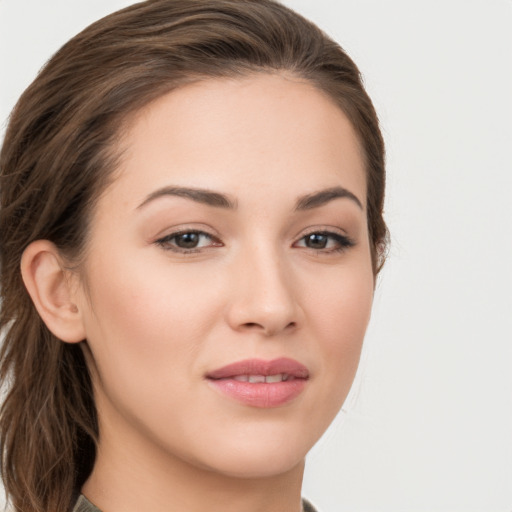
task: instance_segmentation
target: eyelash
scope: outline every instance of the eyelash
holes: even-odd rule
[[[172,233],[161,238],[154,242],[165,250],[169,250],[173,252],[186,255],[187,254],[198,253],[205,249],[212,247],[221,247],[223,244],[219,239],[206,232],[198,230],[189,229]],[[333,232],[322,230],[308,233],[299,239],[299,242],[305,240],[313,235],[326,237],[330,240],[334,240],[338,247],[328,249],[324,248],[317,249],[309,247],[312,250],[320,254],[329,254],[342,252],[354,246],[355,242],[348,236]],[[213,241],[211,244],[205,247],[193,248],[188,249],[175,246],[177,238],[185,235],[198,235],[200,238],[205,237]],[[308,248],[306,245],[302,247]]]
[[[317,249],[313,248],[308,248],[320,253],[326,254],[338,253],[342,252],[354,246],[355,242],[347,236],[334,232],[322,230],[318,231],[312,231],[301,237],[299,241],[302,241],[313,235],[325,237],[329,239],[334,241],[337,245],[337,247],[328,249],[324,248]]]
[[[177,253],[184,254],[199,253],[203,248],[192,248],[190,249],[180,248],[172,244],[172,241],[184,235],[199,235],[199,237],[205,237],[213,241],[213,247],[219,247],[223,244],[215,237],[203,231],[197,230],[189,229],[172,233],[161,238],[155,241],[155,243],[161,246],[163,249],[172,251]]]

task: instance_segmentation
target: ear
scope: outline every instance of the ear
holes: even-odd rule
[[[26,288],[40,316],[48,328],[56,337],[65,342],[74,343],[82,341],[85,337],[85,332],[82,315],[76,304],[75,297],[77,290],[77,276],[65,267],[63,258],[55,245],[47,240],[39,240],[30,244],[24,251],[21,261],[21,273]]]

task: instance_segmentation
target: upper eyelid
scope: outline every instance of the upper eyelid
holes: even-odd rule
[[[315,233],[320,234],[328,235],[335,237],[340,237],[349,241],[353,244],[355,244],[355,239],[344,229],[340,227],[328,226],[324,226],[320,225],[309,228],[306,228],[306,230],[302,230],[292,239],[292,243],[294,244],[308,236]]]
[[[341,233],[348,236],[348,231],[340,226],[326,225],[322,224],[318,224],[308,228],[303,229],[298,233],[306,233],[302,236],[304,236],[310,233],[321,232],[337,234],[335,233]]]
[[[183,234],[193,233],[198,234],[205,235],[213,238],[215,235],[206,231],[198,229],[179,229],[181,230],[173,231],[171,232],[166,235],[164,235],[160,238],[170,238],[182,235]]]
[[[203,234],[208,236],[214,238],[220,239],[220,237],[215,231],[203,226],[195,227],[185,225],[182,229],[181,227],[175,228],[168,228],[159,232],[162,234],[159,234],[154,237],[155,241],[165,238],[171,238],[174,236],[178,236],[181,234],[190,233],[194,233]]]
[[[171,240],[182,235],[192,233],[197,234],[208,237],[212,240],[216,240],[220,241],[220,238],[211,233],[203,230],[193,229],[178,230],[180,231],[171,232],[165,235],[159,236],[156,240],[156,242],[160,242],[164,240]]]
[[[303,240],[310,235],[314,234],[318,234],[326,236],[336,240],[336,241],[345,243],[349,246],[353,246],[357,243],[353,238],[346,234],[343,234],[332,231],[322,230],[313,230],[303,235],[297,239],[296,243]]]

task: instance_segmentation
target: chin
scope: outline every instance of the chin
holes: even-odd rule
[[[210,466],[210,470],[232,478],[249,479],[261,479],[273,477],[291,472],[304,466],[305,454],[298,459],[297,454],[282,454],[262,457],[261,455],[251,454],[231,454],[229,457],[222,460],[214,467]]]
[[[271,477],[287,473],[303,466],[305,457],[314,442],[306,443],[306,435],[298,436],[295,440],[293,436],[275,435],[270,437],[264,432],[260,432],[260,435],[248,435],[243,439],[229,439],[225,442],[210,445],[209,449],[201,454],[205,469],[236,478],[262,478]]]

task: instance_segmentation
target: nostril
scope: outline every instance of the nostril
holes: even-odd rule
[[[245,323],[244,325],[249,328],[263,328],[263,326],[257,323],[253,322],[247,322],[249,323]]]
[[[284,329],[280,328],[277,326],[268,325],[266,326],[256,322],[247,322],[242,325],[243,329],[253,330],[255,329],[263,331],[269,335],[273,334],[281,330],[285,330],[287,331],[295,329],[297,325],[296,322],[293,321],[284,326]]]

